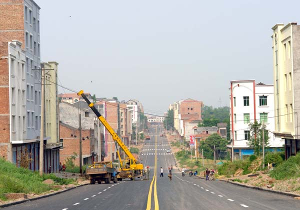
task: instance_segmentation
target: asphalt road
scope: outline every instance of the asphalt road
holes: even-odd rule
[[[152,209],[171,210],[218,209],[227,210],[238,209],[289,210],[300,209],[300,201],[294,199],[290,197],[262,191],[242,187],[219,181],[207,181],[186,176],[182,177],[180,171],[173,170],[173,179],[171,182],[167,176],[167,170],[171,165],[175,165],[173,154],[167,153],[166,149],[170,149],[167,140],[158,135],[162,132],[161,128],[151,128],[151,140],[146,142],[142,152],[141,158],[145,166],[150,166],[150,180],[123,181],[116,184],[99,184],[83,186],[67,192],[46,198],[5,208],[5,210],[30,210],[34,209],[49,210],[72,210],[105,209],[117,210],[124,209],[139,209],[146,210],[148,205]],[[157,173],[154,177],[155,155],[155,150],[157,157]],[[164,177],[159,177],[160,167],[164,168]],[[155,193],[157,196],[157,201],[155,198]]]

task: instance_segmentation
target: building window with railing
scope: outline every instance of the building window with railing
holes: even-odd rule
[[[260,122],[263,123],[267,123],[268,121],[268,113],[260,113]]]
[[[267,96],[259,96],[259,106],[267,106]]]
[[[249,124],[250,122],[250,114],[248,113],[244,113],[244,124]]]
[[[250,140],[250,131],[244,131],[245,140]]]
[[[244,102],[244,106],[249,106],[249,96],[244,96],[243,99]]]

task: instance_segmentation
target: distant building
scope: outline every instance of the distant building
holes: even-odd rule
[[[164,116],[150,116],[152,117],[148,117],[147,121],[150,123],[163,123],[165,118]]]
[[[200,141],[204,141],[205,140],[211,135],[216,133],[220,133],[217,131],[219,131],[218,127],[214,126],[210,127],[194,127],[194,135],[196,140],[200,142]]]
[[[300,26],[295,23],[290,23],[286,25],[282,24],[277,24],[272,28],[273,32],[272,39],[273,63],[274,80],[275,104],[275,135],[280,138],[283,138],[285,142],[285,148],[286,158],[293,156],[300,152],[300,138],[298,133],[300,124],[298,123],[299,117],[298,110],[300,110],[300,74],[299,70],[300,66],[300,57],[299,53],[300,49]]]
[[[79,101],[83,101],[85,100],[76,94],[78,93],[67,93],[63,94],[59,94],[59,98],[60,102],[64,102],[68,103],[73,104]],[[85,94],[90,101],[93,102],[93,101],[92,97],[90,93],[85,93]]]
[[[274,112],[274,89],[273,85],[267,85],[260,83],[255,85],[255,80],[236,80],[229,82],[231,83],[230,92],[230,130],[232,145],[227,145],[230,149],[233,145],[234,151],[234,159],[240,159],[244,156],[255,154],[252,148],[249,148],[248,141],[250,138],[250,129],[249,124],[257,121],[265,124],[266,128],[269,132],[269,147],[276,151],[278,148],[282,148],[284,142],[280,138],[276,138],[273,133],[275,129]]]

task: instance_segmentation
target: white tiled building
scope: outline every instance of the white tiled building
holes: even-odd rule
[[[267,85],[260,83],[255,85],[255,80],[240,80],[238,81],[231,81],[230,94],[230,132],[234,150],[234,158],[237,159],[241,158],[246,155],[250,155],[253,154],[253,149],[248,147],[248,141],[250,137],[250,132],[249,123],[253,123],[256,119],[259,122],[264,122],[266,128],[269,132],[269,147],[274,148],[279,148],[283,147],[284,141],[279,138],[275,138],[274,132],[275,128],[274,109],[274,85]],[[228,147],[232,147],[229,144]]]

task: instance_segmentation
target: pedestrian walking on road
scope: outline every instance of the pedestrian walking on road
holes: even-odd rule
[[[206,181],[209,180],[210,171],[207,167],[205,172],[206,174]]]
[[[160,172],[160,177],[163,177],[163,168],[161,166],[160,170],[161,174]]]
[[[169,168],[169,172],[168,176],[171,182],[172,178],[172,170],[173,169]]]

